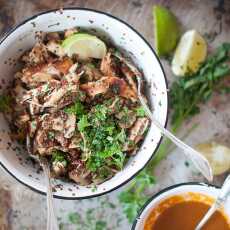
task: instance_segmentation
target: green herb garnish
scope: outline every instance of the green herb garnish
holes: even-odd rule
[[[52,162],[57,162],[61,163],[64,167],[66,167],[68,163],[66,157],[65,158],[65,153],[62,152],[58,150],[56,150],[52,152]]]
[[[142,117],[146,116],[145,109],[141,106],[137,108],[136,107],[136,111],[137,117]]]
[[[91,125],[89,124],[88,120],[87,115],[83,115],[78,122],[77,125],[80,132],[84,132],[85,128]]]
[[[74,104],[69,107],[65,108],[64,111],[69,114],[74,114],[78,116],[80,116],[84,114],[85,113],[84,108],[84,107],[80,101],[76,101]]]

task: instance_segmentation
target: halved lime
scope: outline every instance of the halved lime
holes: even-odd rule
[[[203,143],[196,146],[196,149],[202,154],[206,157],[210,164],[212,168],[214,175],[219,175],[224,173],[230,169],[230,150],[227,146],[220,144],[217,143],[213,141],[211,142]]]
[[[201,63],[205,60],[207,53],[207,46],[206,42],[202,36],[196,31],[194,30],[190,30],[185,33],[181,38],[179,43],[176,49],[172,62],[172,70],[175,75],[179,76],[183,76],[187,73],[192,74],[190,73],[195,73],[199,68]]]
[[[105,55],[107,51],[107,49],[105,43],[97,37],[96,36],[85,33],[77,33],[68,37],[63,41],[62,46],[68,56],[72,57],[72,55],[76,54],[81,59],[86,59],[91,58],[102,59]]]
[[[180,34],[180,27],[176,18],[167,8],[161,6],[155,5],[153,8],[154,27],[155,39],[155,45],[156,51],[159,56],[165,56],[169,54],[170,54],[170,52],[174,50],[178,41]]]

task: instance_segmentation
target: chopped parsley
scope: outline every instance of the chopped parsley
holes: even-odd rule
[[[83,104],[79,101],[76,101],[73,105],[64,109],[65,112],[69,114],[75,114],[76,116],[80,116],[84,114],[85,113]]]
[[[86,127],[90,126],[90,124],[89,124],[87,115],[82,115],[77,124],[79,131],[82,132],[84,131]]]
[[[52,156],[52,162],[57,162],[61,163],[64,167],[66,167],[68,163],[66,157],[65,158],[65,153],[62,152],[58,150],[54,150],[56,151],[53,151]]]
[[[145,109],[141,106],[135,109],[136,111],[137,118],[138,117],[145,117],[146,116]]]
[[[126,134],[124,130],[119,127],[117,123],[115,118],[110,114],[110,110],[107,105],[103,104],[98,104],[93,107],[90,112],[81,116],[78,120],[77,125],[78,129],[84,136],[86,148],[90,153],[86,163],[87,168],[91,171],[95,173],[101,178],[105,178],[109,176],[112,172],[111,168],[122,169],[125,159],[125,153],[123,153],[122,148],[125,142],[126,138]]]

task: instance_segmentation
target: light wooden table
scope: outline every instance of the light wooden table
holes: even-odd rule
[[[83,7],[92,8],[110,13],[124,20],[130,24],[135,28],[153,45],[154,39],[153,33],[152,6],[155,4],[162,4],[169,7],[176,15],[179,19],[184,30],[191,29],[195,29],[209,37],[210,49],[225,41],[230,41],[230,1],[216,0],[138,0],[127,1],[125,0],[67,0],[63,1],[47,0],[0,0],[0,30],[2,34],[24,19],[44,10],[62,7]],[[5,206],[11,205],[11,213],[10,220],[13,229],[45,229],[45,198],[33,192],[21,185],[0,169],[0,187],[6,187],[8,191],[6,200],[13,200]],[[96,208],[97,212],[96,218],[104,220],[108,222],[106,229],[129,229],[129,226],[122,213],[117,201],[117,195],[121,189],[103,197],[81,201],[56,201],[56,209],[61,222],[65,223],[64,228],[66,230],[76,229],[75,225],[68,224],[67,217],[69,212],[77,211],[81,213],[85,221],[87,210],[89,216],[89,209]],[[230,102],[229,97],[215,96],[202,110],[201,114],[196,117],[192,122],[200,122],[200,125],[187,140],[188,143],[193,144],[207,140],[220,132],[230,137]],[[161,163],[156,170],[155,174],[157,179],[157,184],[150,193],[154,193],[167,186],[177,183],[188,181],[204,181],[203,177],[200,176],[193,167],[186,167],[184,157],[176,150]],[[169,81],[173,80],[170,69],[166,61],[162,61]],[[109,207],[106,208],[102,205],[109,202],[113,202],[116,206],[115,208]],[[215,179],[215,183],[219,184],[224,180],[224,175]],[[83,223],[80,229],[84,229]],[[95,212],[92,213],[93,217],[95,217]]]

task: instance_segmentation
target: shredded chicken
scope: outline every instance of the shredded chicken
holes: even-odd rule
[[[31,51],[22,57],[22,60],[29,65],[33,65],[43,63],[47,61],[49,57],[46,47],[43,43],[39,42],[37,43],[36,43]]]
[[[117,75],[118,69],[115,63],[115,60],[112,59],[111,54],[109,51],[102,60],[101,62],[100,69],[102,73],[106,76],[112,76],[116,77]]]
[[[87,83],[80,85],[80,89],[86,92],[89,96],[93,98],[97,95],[100,94],[104,94],[108,92],[108,90],[111,94],[111,92],[116,95],[119,95],[127,99],[131,99],[132,101],[136,101],[137,99],[137,95],[128,85],[123,79],[116,77],[102,77],[100,80],[92,82]]]
[[[145,117],[143,118],[138,118],[133,126],[130,131],[128,139],[133,142],[136,143],[138,143],[143,137],[144,133],[147,129],[149,124],[149,119]]]
[[[79,59],[77,55],[68,57],[62,45],[63,39],[77,33],[77,29],[70,29],[61,33],[53,32],[44,34],[34,46],[22,56],[23,68],[15,74],[15,79],[9,94],[13,98],[11,111],[6,114],[7,119],[12,125],[12,137],[23,143],[30,155],[40,155],[46,157],[50,162],[52,172],[55,177],[65,177],[80,185],[98,184],[110,178],[122,168],[126,157],[138,150],[140,142],[144,137],[150,121],[146,116],[137,114],[137,110],[141,106],[138,100],[136,76],[140,73],[120,55],[116,56],[111,46],[102,60],[90,58],[86,60]],[[121,149],[125,153],[120,153]]]

